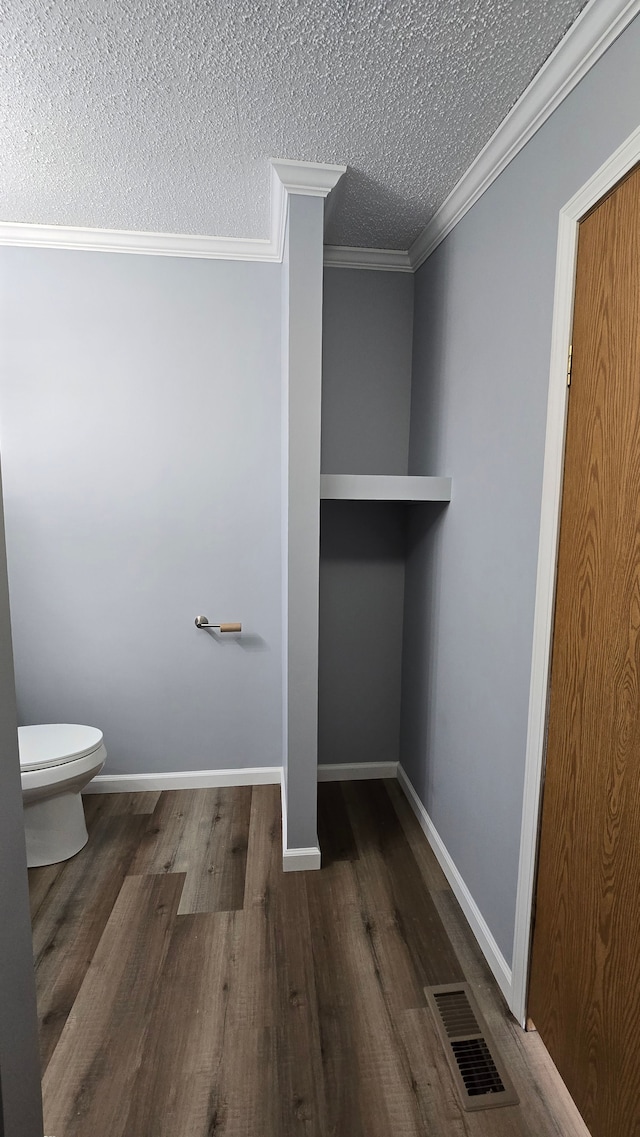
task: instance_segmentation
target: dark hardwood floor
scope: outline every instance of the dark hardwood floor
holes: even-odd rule
[[[396,782],[320,783],[319,826],[324,868],[319,872],[282,874],[279,786],[89,796],[84,800],[91,840],[81,854],[61,865],[30,871],[30,881],[41,1038],[46,1133],[60,1137],[536,1137],[581,1137],[586,1133],[536,1034],[524,1034],[511,1020],[457,904]],[[462,1112],[424,994],[424,985],[469,980],[514,1080],[521,1105],[473,1114]]]

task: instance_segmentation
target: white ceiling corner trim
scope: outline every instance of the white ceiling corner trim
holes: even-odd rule
[[[271,159],[272,167],[287,192],[301,195],[326,197],[335,186],[347,169],[347,165],[297,161],[282,159]]]
[[[282,262],[284,254],[285,233],[287,212],[287,193],[283,182],[277,172],[275,164],[272,159],[271,164],[270,243],[272,247],[277,261]]]
[[[271,160],[271,231],[269,239],[252,239],[93,228],[8,222],[0,222],[0,245],[90,251],[249,261],[280,262],[283,254],[287,196],[292,193],[326,198],[346,170],[346,166],[285,160]]]
[[[503,121],[410,248],[408,257],[415,272],[465,215],[499,175],[640,11],[640,0],[590,0]]]
[[[327,198],[347,169],[346,165],[296,161],[272,158],[270,161],[272,173],[271,178],[271,235],[270,242],[275,252],[275,259],[282,262],[284,250],[287,198],[289,194]]]

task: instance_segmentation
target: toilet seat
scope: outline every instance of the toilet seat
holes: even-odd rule
[[[91,755],[101,748],[104,734],[97,728],[74,724],[39,724],[31,726],[18,727],[18,738],[21,772],[26,773],[63,765]]]

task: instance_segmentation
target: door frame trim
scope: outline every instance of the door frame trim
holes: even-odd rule
[[[550,371],[535,602],[521,835],[515,921],[510,1009],[523,1027],[526,1019],[533,909],[548,707],[549,672],[551,655],[568,398],[567,367],[572,329],[579,222],[640,159],[640,130],[639,126],[567,203],[560,211],[559,220],[551,347]]]

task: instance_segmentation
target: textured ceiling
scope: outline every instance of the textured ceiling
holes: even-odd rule
[[[8,0],[0,17],[0,220],[244,237],[269,237],[269,156],[348,164],[326,237],[329,243],[406,249],[456,183],[585,4],[583,0],[213,0]]]

